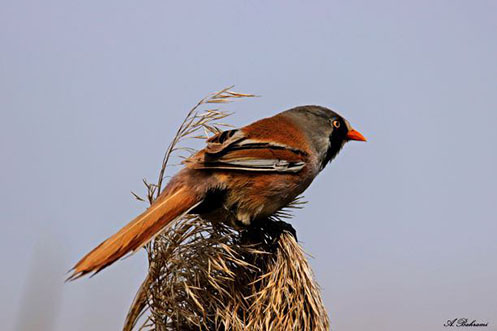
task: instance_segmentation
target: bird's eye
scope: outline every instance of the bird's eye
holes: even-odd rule
[[[339,128],[341,124],[340,123],[338,120],[334,120],[332,123],[335,128]]]

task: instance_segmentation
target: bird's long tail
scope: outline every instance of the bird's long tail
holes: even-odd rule
[[[86,255],[74,266],[73,271],[67,280],[73,280],[83,276],[89,273],[96,273],[98,272],[130,252],[134,252],[149,242],[164,229],[165,226],[194,208],[202,201],[187,186],[179,186],[165,193],[158,199],[143,213],[137,217]]]

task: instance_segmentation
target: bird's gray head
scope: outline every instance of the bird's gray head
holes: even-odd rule
[[[340,115],[330,109],[320,106],[308,105],[294,108],[286,111],[287,115],[294,119],[297,124],[302,128],[311,142],[312,146],[318,154],[320,158],[321,169],[325,167],[339,152],[346,142],[351,140],[366,141],[366,139],[357,131],[353,129],[348,121]]]

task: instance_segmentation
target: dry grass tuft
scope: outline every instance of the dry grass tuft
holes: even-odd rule
[[[138,330],[329,330],[329,322],[327,313],[321,299],[320,292],[302,248],[298,245],[293,228],[281,219],[291,215],[289,209],[285,209],[272,218],[253,225],[248,230],[238,231],[226,225],[208,223],[193,215],[188,215],[174,224],[147,246],[149,262],[149,271],[137,294],[128,314],[124,330],[132,330],[142,315],[147,314]],[[227,126],[219,121],[230,114],[216,109],[200,112],[199,107],[206,104],[223,103],[234,99],[254,96],[232,92],[228,88],[203,99],[190,111],[166,152],[157,185],[145,182],[147,189],[147,199],[151,203],[160,193],[167,165],[173,153],[185,149],[178,147],[182,140],[189,137],[206,138],[209,134],[220,132],[219,126]],[[300,208],[302,203],[298,199],[287,208]],[[202,136],[197,135],[200,130],[204,131]],[[135,194],[136,199],[144,200]]]

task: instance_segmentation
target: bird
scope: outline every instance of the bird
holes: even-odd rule
[[[138,216],[83,257],[73,268],[68,280],[74,280],[90,273],[97,273],[129,253],[137,251],[166,229],[168,225],[187,214],[195,214],[207,222],[223,222],[237,228],[247,228],[255,221],[266,219],[286,206],[307,189],[316,177],[337,155],[345,144],[350,141],[366,141],[365,137],[358,131],[354,129],[346,119],[334,111],[325,107],[313,105],[306,105],[290,109],[240,128],[223,131],[207,139],[205,148],[183,161],[184,166],[176,175],[172,177],[160,195],[145,212]]]

